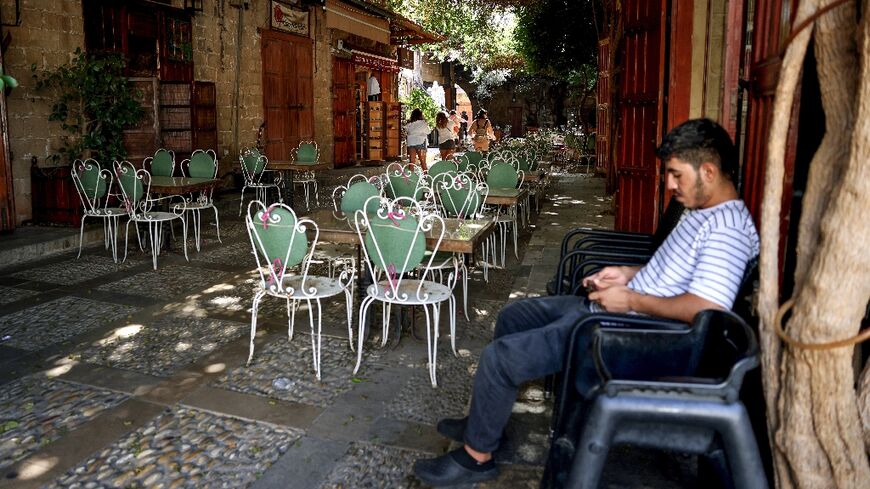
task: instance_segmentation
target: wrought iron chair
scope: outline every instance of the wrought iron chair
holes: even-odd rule
[[[455,174],[458,170],[458,166],[455,162],[446,160],[442,160],[433,164],[428,170],[428,174],[431,178],[435,178],[439,175],[443,173],[451,172]]]
[[[387,196],[393,198],[406,197],[415,200],[422,198],[427,186],[422,173],[416,171],[416,167],[403,167],[398,164],[395,163],[388,165],[386,173],[387,177]]]
[[[163,224],[178,219],[182,222],[183,236],[183,244],[185,259],[189,261],[186,248],[187,228],[184,216],[186,209],[186,203],[182,197],[180,202],[172,202],[180,196],[171,196],[152,198],[150,193],[151,177],[150,173],[144,169],[137,170],[132,164],[126,161],[115,162],[115,173],[123,194],[125,207],[129,216],[125,231],[125,253],[122,261],[126,261],[130,223],[147,223],[149,231],[149,239],[152,253],[153,269],[157,270],[157,258],[161,250],[163,239]],[[168,204],[171,212],[153,210],[157,205]]]
[[[121,216],[125,216],[127,212],[124,207],[109,206],[109,202],[112,196],[111,191],[113,180],[112,172],[108,169],[102,169],[97,161],[91,158],[84,160],[76,160],[72,167],[72,178],[83,207],[83,212],[81,220],[78,260],[81,255],[84,225],[87,217],[95,217],[103,219],[104,235],[104,243],[106,250],[111,249],[113,261],[117,262],[117,230]]]
[[[525,174],[507,163],[499,160],[494,160],[488,169],[482,167],[482,172],[486,176],[480,179],[485,180],[490,189],[515,189],[521,187]],[[518,251],[517,238],[518,234],[517,205],[511,205],[502,210],[502,206],[494,206],[494,218],[499,230],[499,240],[501,244],[501,266],[505,267],[506,259],[507,237],[509,230],[512,230],[513,241],[515,256],[518,260]]]
[[[269,188],[274,188],[278,194],[279,203],[284,201],[280,191],[281,177],[280,172],[275,172],[267,170],[268,158],[260,153],[258,149],[254,148],[246,148],[241,150],[239,156],[240,164],[244,179],[244,183],[241,194],[239,213],[241,215],[244,204],[244,197],[245,189],[250,188],[255,189],[255,199],[263,202],[267,202],[267,192]],[[264,181],[264,178],[267,175],[275,175],[271,182],[268,178]]]
[[[308,140],[299,142],[298,147],[293,149],[291,154],[291,158],[297,165],[316,165],[320,160],[320,151],[315,141]],[[294,176],[293,185],[301,184],[303,187],[306,209],[310,209],[310,197],[313,191],[316,207],[319,203],[319,198],[318,185],[315,172],[311,171],[304,172],[297,172]]]
[[[148,169],[149,173],[154,176],[165,176],[169,177],[173,176],[176,163],[175,162],[175,155],[174,151],[161,148],[157,150],[153,156],[147,157],[143,160],[143,168]]]
[[[353,350],[352,314],[355,267],[353,261],[340,274],[338,278],[321,277],[309,275],[309,267],[318,243],[319,230],[315,222],[306,218],[298,218],[290,207],[282,203],[276,203],[268,206],[256,200],[249,203],[245,221],[260,276],[258,290],[253,299],[248,366],[253,358],[257,319],[257,312],[261,299],[267,295],[287,300],[288,326],[288,339],[292,340],[294,330],[295,314],[299,302],[305,301],[308,307],[314,368],[317,380],[321,380],[321,327],[322,309],[321,300],[344,293],[345,297],[350,345]],[[314,236],[309,245],[307,234],[310,229]]]
[[[377,280],[367,288],[365,298],[360,306],[357,360],[354,373],[358,372],[362,359],[362,351],[366,317],[369,307],[376,301],[384,303],[382,322],[384,343],[389,336],[390,305],[409,306],[422,306],[426,317],[427,335],[428,369],[432,386],[437,387],[436,368],[441,303],[447,301],[450,309],[450,333],[455,342],[455,301],[453,291],[458,273],[458,267],[449,273],[446,285],[432,280],[432,267],[444,236],[445,230],[443,218],[432,213],[424,213],[418,203],[412,199],[405,197],[394,199],[373,197],[368,200],[378,204],[377,212],[369,213],[360,210],[355,213],[355,224],[372,277],[378,277],[377,269],[385,272],[387,279]],[[423,263],[426,255],[426,233],[434,230],[439,233],[428,259],[417,278],[407,278],[406,274],[414,270]]]
[[[215,223],[218,241],[221,242],[220,234],[218,210],[213,201],[213,188],[200,192],[196,195],[192,195],[190,199],[186,204],[186,208],[193,220],[196,250],[200,252],[201,236],[201,211],[211,208],[215,214]],[[195,150],[190,159],[186,159],[181,162],[182,173],[193,178],[217,178],[218,167],[216,154],[214,150]]]
[[[462,173],[458,175],[442,174],[434,179],[433,186],[438,208],[445,217],[451,217],[463,220],[472,220],[480,217],[489,189],[485,182],[478,182],[471,173]],[[462,254],[441,253],[435,262],[441,268],[446,268],[451,254],[458,263],[463,287],[463,303],[466,320],[470,320],[468,314],[468,269]],[[483,272],[484,280],[488,282],[489,253],[494,253],[495,242],[492,235],[483,246]],[[458,231],[462,233],[462,225]]]

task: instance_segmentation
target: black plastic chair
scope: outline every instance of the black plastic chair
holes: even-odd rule
[[[708,455],[715,461],[722,461],[721,452],[730,470],[720,471],[727,479],[724,486],[741,488],[767,488],[767,480],[748,413],[740,399],[741,384],[746,373],[758,366],[758,346],[754,334],[744,321],[732,312],[709,310],[698,313],[690,329],[680,322],[658,320],[653,318],[592,314],[580,320],[572,335],[559,400],[555,409],[558,420],[548,468],[551,484],[572,489],[597,487],[610,446],[623,444]],[[564,470],[571,459],[569,474]]]
[[[619,264],[634,265],[646,263],[655,251],[677,225],[686,208],[672,197],[660,220],[655,233],[651,234],[584,228],[578,228],[570,231],[563,237],[560,256],[560,261],[553,279],[547,285],[548,296],[575,293],[577,288],[571,286],[573,276],[577,275],[576,269],[579,264],[589,259],[606,259],[619,261]]]

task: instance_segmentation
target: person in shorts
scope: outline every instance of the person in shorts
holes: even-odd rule
[[[426,170],[427,138],[431,130],[423,116],[422,110],[418,108],[412,111],[409,121],[405,126],[405,130],[407,141],[407,148],[409,156],[409,163],[413,166],[419,159],[421,167]]]
[[[447,160],[451,159],[456,147],[456,137],[455,124],[448,116],[444,111],[438,113],[436,120],[437,142],[438,140],[440,154],[442,160]]]

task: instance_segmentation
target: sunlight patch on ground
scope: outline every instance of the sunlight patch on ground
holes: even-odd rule
[[[226,363],[215,363],[209,365],[204,368],[204,372],[211,374],[218,373],[226,370]]]
[[[30,480],[35,479],[50,471],[59,461],[59,457],[53,456],[41,456],[37,455],[27,461],[18,474],[18,479],[25,480]]]
[[[113,342],[118,339],[125,339],[133,337],[141,331],[144,326],[141,324],[132,324],[116,329],[111,333],[111,335],[98,341],[96,345],[104,346]]]

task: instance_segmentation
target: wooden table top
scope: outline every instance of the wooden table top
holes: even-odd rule
[[[209,189],[221,184],[221,180],[208,178],[173,177],[159,176],[151,176],[150,190],[154,193],[170,195],[179,195]]]
[[[488,236],[495,228],[493,221],[489,220],[463,220],[452,218],[446,218],[443,223],[446,227],[439,251],[443,252],[466,253],[472,253],[479,243]],[[354,216],[327,209],[321,209],[302,216],[311,219],[319,226],[319,240],[332,243],[360,245],[360,241],[356,230]],[[427,249],[432,249],[437,243],[441,230],[439,221],[435,221],[431,231],[426,232]]]
[[[333,165],[330,163],[321,162],[313,164],[304,164],[291,160],[269,160],[266,168],[270,170],[287,171],[320,171],[332,169]]]
[[[528,188],[514,189],[490,188],[485,202],[486,204],[507,205],[515,205],[525,198],[528,193]]]
[[[524,174],[524,182],[532,183],[536,183],[542,181],[546,176],[543,171],[538,170],[536,171],[531,171]]]

